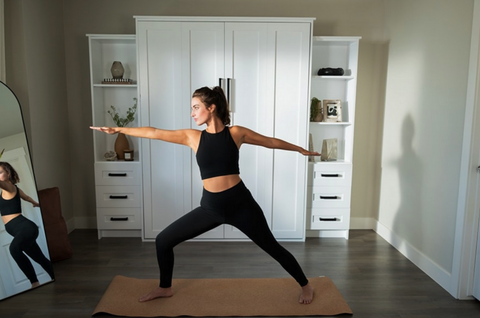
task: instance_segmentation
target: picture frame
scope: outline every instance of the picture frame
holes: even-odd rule
[[[336,99],[334,100],[330,99],[326,99],[322,101],[323,113],[323,121],[326,122],[342,122],[342,115],[341,100]]]

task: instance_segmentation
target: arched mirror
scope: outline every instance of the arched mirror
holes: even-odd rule
[[[16,213],[18,206],[12,205],[16,199],[4,200],[12,194],[1,187],[8,186],[9,181],[5,181],[5,176],[9,174],[6,170],[12,168],[18,174],[19,182],[15,185],[22,191],[13,191],[28,195],[33,201],[38,202],[38,198],[35,180],[20,105],[14,93],[4,83],[0,82],[0,151],[1,155],[0,160],[0,211],[2,215],[2,222],[0,222],[0,300],[52,281],[53,277],[53,269],[50,260],[40,207],[21,199],[21,214]],[[2,179],[2,171],[7,172]]]

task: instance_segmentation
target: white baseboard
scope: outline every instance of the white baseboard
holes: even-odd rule
[[[443,288],[447,291],[449,291],[452,279],[451,274],[444,269],[427,256],[403,239],[399,237],[389,229],[376,220],[376,224],[374,231],[378,234],[424,272]]]

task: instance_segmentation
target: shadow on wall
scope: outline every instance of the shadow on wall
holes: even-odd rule
[[[400,203],[396,213],[393,225],[393,232],[402,238],[408,238],[408,241],[417,249],[422,250],[422,214],[420,210],[422,205],[422,193],[423,181],[422,174],[423,167],[420,159],[413,148],[413,142],[415,135],[415,125],[411,114],[407,114],[402,123],[401,145],[402,153],[400,157],[391,163],[398,168],[399,192]],[[399,250],[403,246],[397,246]]]

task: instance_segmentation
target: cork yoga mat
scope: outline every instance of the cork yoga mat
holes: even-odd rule
[[[291,278],[239,279],[174,279],[173,284],[174,296],[169,298],[160,298],[146,302],[139,302],[138,298],[149,292],[158,286],[158,279],[138,279],[121,276],[115,276],[92,314],[105,313],[118,316],[137,317],[167,317],[190,316],[198,317],[255,316],[331,316],[341,314],[352,314],[351,310],[336,287],[330,279],[326,277],[308,278],[314,289],[314,300],[310,305],[298,304],[300,289],[296,282]]]

